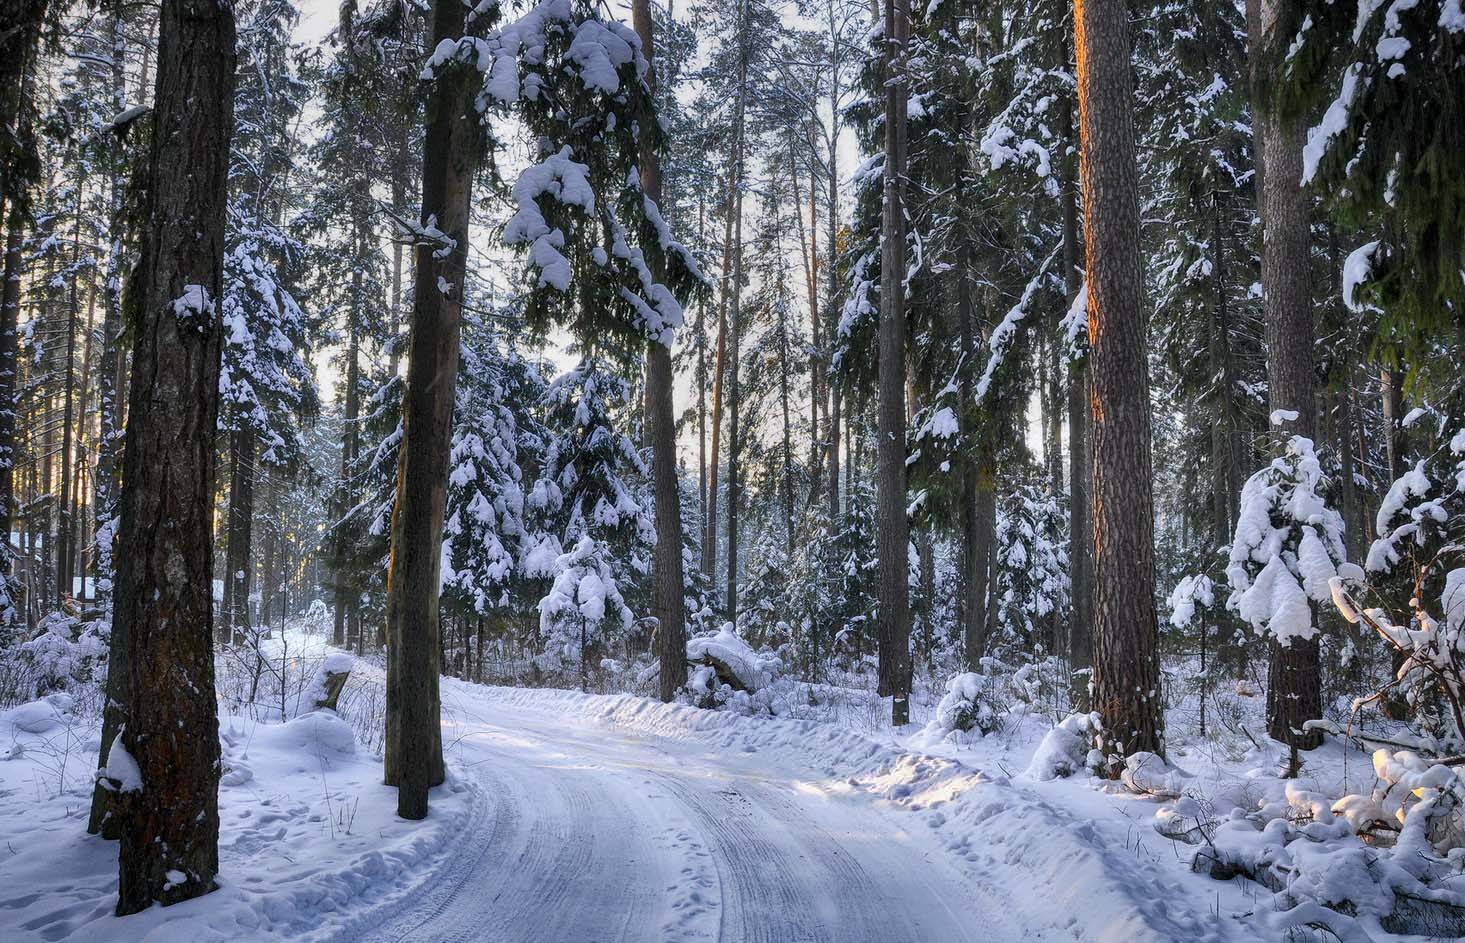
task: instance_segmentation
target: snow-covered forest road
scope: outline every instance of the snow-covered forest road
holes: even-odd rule
[[[483,799],[441,875],[396,916],[358,938],[370,941],[614,941],[689,940],[762,941],[998,941],[1019,939],[990,901],[956,872],[932,837],[905,830],[925,820],[883,809],[845,782],[816,782],[774,751],[717,751],[704,743],[645,734],[482,698],[465,686],[445,691],[445,746],[456,775],[475,778]]]

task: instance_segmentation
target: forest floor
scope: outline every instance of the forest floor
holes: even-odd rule
[[[1193,847],[1161,836],[1153,825],[1166,804],[1084,776],[1044,783],[1025,772],[1051,721],[1038,714],[1017,717],[989,736],[933,740],[913,727],[894,735],[856,707],[839,722],[747,716],[616,695],[481,686],[444,679],[444,741],[450,772],[424,823],[397,820],[394,791],[380,785],[380,759],[348,722],[326,711],[271,724],[229,708],[222,721],[226,768],[221,793],[221,889],[206,898],[120,920],[114,917],[116,845],[83,834],[97,735],[82,709],[61,696],[0,713],[0,813],[0,940],[206,942],[215,940],[466,941],[557,943],[564,941],[926,941],[1232,941],[1285,938],[1267,925],[1272,895],[1249,881],[1216,881],[1190,872]],[[1212,738],[1171,750],[1210,792],[1265,795],[1278,788],[1261,757]],[[1348,760],[1334,744],[1312,758],[1313,772],[1333,780]],[[355,683],[358,694],[378,689],[378,670],[362,665]]]

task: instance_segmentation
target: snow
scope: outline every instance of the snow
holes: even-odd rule
[[[1088,286],[1085,278],[1068,308],[1060,325],[1060,330],[1064,340],[1064,347],[1070,359],[1078,358],[1086,347],[1088,332]]]
[[[1306,187],[1315,177],[1320,163],[1332,143],[1343,131],[1347,124],[1349,111],[1357,95],[1361,72],[1361,66],[1354,64],[1348,68],[1343,77],[1338,94],[1328,107],[1318,125],[1309,129],[1303,152],[1303,170],[1301,184]]]
[[[1036,780],[1045,781],[1071,776],[1084,770],[1089,764],[1089,759],[1093,754],[1094,735],[1102,728],[1098,714],[1073,714],[1051,729],[1043,738],[1028,765],[1026,775]]]
[[[1276,409],[1269,414],[1269,421],[1272,426],[1280,426],[1286,423],[1298,421],[1299,414],[1296,410]]]
[[[595,197],[587,178],[588,166],[573,160],[573,150],[567,145],[557,153],[522,171],[512,191],[517,210],[504,229],[504,241],[510,245],[529,244],[531,264],[539,270],[538,284],[550,286],[562,292],[568,291],[572,274],[569,261],[559,250],[565,246],[566,238],[563,231],[548,225],[538,204],[539,199],[550,197],[565,205],[579,208],[587,215],[595,214]]]
[[[711,711],[624,695],[601,696],[543,689],[490,688],[445,678],[443,727],[450,781],[434,791],[429,819],[414,824],[395,819],[393,791],[380,785],[380,762],[334,711],[315,711],[284,723],[260,724],[227,712],[222,719],[221,888],[204,898],[120,920],[111,916],[116,846],[81,835],[89,768],[82,749],[54,795],[36,798],[47,738],[26,734],[29,749],[0,764],[0,845],[16,852],[0,859],[0,938],[111,942],[136,939],[309,940],[489,939],[505,943],[602,938],[606,927],[625,926],[627,938],[948,941],[1060,940],[1221,943],[1284,938],[1278,927],[1313,913],[1307,903],[1258,906],[1257,891],[1190,872],[1191,848],[1148,831],[1197,821],[1213,807],[1221,822],[1213,846],[1240,861],[1270,855],[1297,868],[1296,891],[1378,912],[1389,900],[1353,846],[1334,836],[1326,780],[1291,786],[1256,769],[1181,771],[1185,740],[1176,739],[1170,763],[1150,753],[1129,758],[1120,784],[1106,784],[1086,772],[1098,715],[1072,715],[1056,725],[1037,712],[1009,716],[1000,735],[905,744],[886,729],[864,734],[844,723]],[[1453,786],[1448,773],[1405,752],[1374,757],[1374,767],[1401,787],[1373,805],[1356,795],[1338,807],[1339,822],[1381,809],[1409,824],[1405,841],[1421,841],[1432,794]],[[975,703],[989,680],[960,674],[950,682],[930,726],[958,702]],[[1294,827],[1280,814],[1264,826],[1239,818],[1259,805],[1269,810],[1308,809],[1316,823]],[[752,649],[727,626],[697,643],[748,658]],[[1309,771],[1335,777],[1341,754],[1332,743],[1310,757]],[[352,684],[380,685],[380,670],[357,662]],[[805,709],[836,692],[824,685],[806,687]],[[1263,750],[1245,763],[1274,767],[1278,753]],[[1419,884],[1405,870],[1388,870],[1390,882]],[[339,669],[350,657],[330,652],[326,661]],[[74,728],[69,704],[51,703]]]
[[[197,284],[188,284],[184,286],[183,293],[171,303],[174,316],[181,321],[188,321],[195,318],[205,318],[212,317],[216,310],[214,302],[205,286]]]
[[[688,660],[695,663],[708,659],[714,659],[733,673],[741,684],[749,691],[758,691],[771,681],[775,673],[775,665],[752,649],[737,633],[733,623],[724,623],[717,632],[688,639],[686,646]]]
[[[1354,311],[1362,311],[1369,307],[1358,299],[1358,289],[1372,277],[1373,259],[1380,246],[1380,242],[1376,240],[1365,244],[1349,253],[1343,268],[1343,299],[1348,308]]]
[[[955,412],[949,407],[941,407],[931,418],[929,426],[929,432],[939,438],[953,438],[959,433],[959,424]]]
[[[1289,438],[1286,454],[1251,476],[1244,485],[1226,571],[1232,591],[1226,605],[1260,632],[1268,632],[1285,646],[1295,639],[1311,640],[1320,630],[1314,619],[1314,605],[1332,600],[1331,582],[1345,558],[1342,516],[1325,502],[1325,480],[1311,440],[1299,435]],[[1280,409],[1272,414],[1273,422],[1287,418]]]
[[[139,765],[124,745],[121,732],[114,739],[108,754],[108,761],[103,773],[109,788],[115,788],[117,792],[125,793],[141,791],[144,785]]]
[[[1037,291],[1060,250],[1055,248],[1039,267],[1037,274],[1028,282],[1019,299],[1007,312],[991,333],[987,345],[990,352],[986,365],[975,386],[975,398],[978,403],[985,398],[998,368],[1002,365],[1007,351],[1014,341],[1019,324],[1026,317],[1028,305]]]
[[[63,711],[63,726],[37,734],[21,732],[12,722],[37,711],[33,703],[0,712],[0,730],[25,746],[0,763],[0,912],[0,940],[90,943],[354,940],[425,898],[454,860],[481,853],[473,827],[488,813],[480,782],[452,764],[446,785],[433,789],[429,819],[411,823],[396,817],[396,791],[381,784],[381,758],[357,744],[351,725],[331,711],[318,711],[284,723],[259,723],[228,711],[221,716],[220,857],[219,889],[205,897],[116,919],[117,844],[84,833],[99,735],[94,721]],[[119,743],[112,748],[107,772],[129,789],[142,787],[135,765]]]
[[[1214,606],[1214,589],[1212,581],[1209,577],[1202,574],[1183,576],[1168,599],[1171,614],[1168,622],[1177,629],[1183,629],[1189,626],[1195,617],[1197,608]]]

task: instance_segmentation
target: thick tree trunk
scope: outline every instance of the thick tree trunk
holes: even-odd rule
[[[1280,455],[1292,435],[1316,438],[1313,363],[1314,338],[1310,276],[1309,198],[1302,186],[1303,123],[1281,116],[1271,102],[1262,49],[1272,42],[1277,0],[1247,0],[1247,14],[1259,172],[1260,211],[1262,222],[1262,278],[1270,410],[1294,412],[1296,417],[1272,425],[1273,451]],[[1296,750],[1310,750],[1321,744],[1321,732],[1303,732],[1303,723],[1321,716],[1319,645],[1316,639],[1294,638],[1285,646],[1274,638],[1271,642],[1268,693],[1268,734]]]
[[[207,0],[163,0],[139,314],[135,337],[125,468],[112,646],[125,652],[130,693],[119,743],[136,763],[141,783],[120,783],[121,813],[125,821],[120,850],[119,915],[203,895],[213,889],[217,869],[219,749],[211,640],[212,615],[214,456],[222,334],[216,305],[221,298],[227,177],[235,76],[235,28],[232,7]]]
[[[905,0],[886,0],[884,11],[886,44],[885,161],[882,218],[878,381],[877,512],[880,585],[877,630],[879,646],[879,695],[892,697],[892,724],[899,727],[909,722],[910,659],[909,654],[909,524],[906,507],[905,350],[905,320],[906,230],[903,203],[908,82],[905,58],[910,29],[909,9]]]
[[[445,779],[440,724],[439,596],[442,534],[453,409],[459,356],[461,290],[466,276],[469,215],[480,128],[474,104],[478,74],[465,63],[455,62],[440,68],[429,95],[424,146],[422,220],[436,217],[438,228],[454,241],[452,246],[417,245],[410,349],[402,421],[403,427],[388,576],[387,625],[388,659],[385,782],[398,787],[398,815],[417,820],[427,815],[429,789]],[[463,35],[464,7],[452,0],[434,0],[431,47]]]
[[[17,136],[22,149],[28,145],[30,123],[27,119],[33,87],[31,77],[43,26],[50,0],[3,0],[0,4],[0,128],[24,128],[24,132]],[[0,219],[4,219],[18,197],[17,191],[20,185],[18,169],[24,150],[13,150],[8,146],[0,146]]]
[[[1081,0],[1074,8],[1088,295],[1093,468],[1094,593],[1093,598],[1095,707],[1103,719],[1100,748],[1111,758],[1143,751],[1163,753],[1154,556],[1150,415],[1133,119],[1133,94],[1126,4],[1121,0]]]
[[[652,339],[647,348],[647,433],[651,445],[656,531],[653,571],[652,606],[657,623],[656,648],[659,665],[659,695],[663,701],[671,701],[686,682],[686,652],[684,616],[681,506],[677,475],[673,375],[669,345]],[[648,0],[632,0],[632,19],[645,55],[652,68],[647,78],[655,93],[654,29]],[[645,196],[659,204],[661,199],[661,175],[659,157],[648,136],[642,140],[639,172]],[[659,280],[665,275],[660,269],[661,253],[654,253],[653,277]]]

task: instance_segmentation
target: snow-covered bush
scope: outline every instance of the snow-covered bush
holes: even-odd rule
[[[1327,909],[1316,922],[1338,934],[1352,930],[1354,917],[1377,920],[1390,932],[1422,932],[1452,925],[1465,930],[1465,875],[1461,868],[1465,829],[1461,814],[1465,783],[1454,769],[1424,759],[1414,752],[1377,750],[1372,759],[1377,782],[1370,793],[1331,798],[1289,779],[1283,797],[1262,801],[1254,811],[1237,810],[1217,826],[1194,860],[1194,867],[1224,881],[1241,874],[1276,891],[1279,911],[1318,904]]]
[[[1329,583],[1334,601],[1345,618],[1378,634],[1398,653],[1394,681],[1408,703],[1415,723],[1451,749],[1465,748],[1465,604],[1465,433],[1464,429],[1432,457],[1418,463],[1393,483],[1381,504],[1376,521],[1378,536],[1368,551],[1366,574],[1357,568],[1340,569],[1340,576]],[[1384,604],[1367,608],[1357,601],[1358,594],[1379,599]],[[1402,623],[1396,621],[1395,613],[1407,613]]]
[[[1302,436],[1292,436],[1284,454],[1248,479],[1242,492],[1238,518],[1226,574],[1232,591],[1226,605],[1257,630],[1274,638],[1284,647],[1296,640],[1308,641],[1317,637],[1319,607],[1331,599],[1329,580],[1338,575],[1338,565],[1346,560],[1343,517],[1326,502],[1326,482],[1311,440]]]
[[[107,664],[110,623],[105,621],[83,622],[64,613],[52,611],[42,618],[37,635],[19,646],[20,661],[28,670],[30,691],[24,696],[35,696],[100,680],[105,674]]]
[[[1102,728],[1099,713],[1071,714],[1046,734],[1034,753],[1026,772],[1029,777],[1042,781],[1070,776],[1082,770],[1098,769],[1105,762],[1102,754],[1093,746]]]

